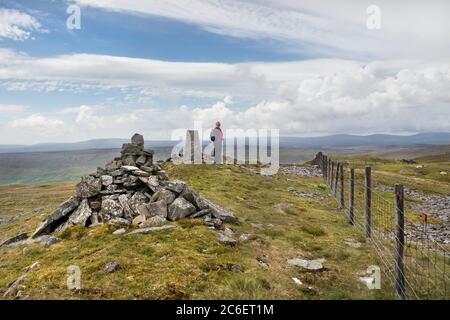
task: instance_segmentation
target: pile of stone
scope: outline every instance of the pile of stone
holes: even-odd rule
[[[292,166],[286,166],[281,168],[281,170],[284,174],[305,177],[320,177],[322,176],[322,172],[318,166],[316,165],[310,167],[306,166],[290,165]]]
[[[218,228],[223,222],[233,222],[237,219],[231,212],[227,211],[189,189],[185,182],[180,180],[170,181],[168,175],[159,164],[153,163],[153,150],[145,149],[143,135],[135,134],[129,143],[122,145],[121,156],[114,159],[103,168],[98,168],[96,172],[82,178],[76,189],[76,194],[65,202],[42,222],[31,237],[36,238],[46,234],[62,231],[74,225],[93,226],[102,223],[106,223],[126,227],[133,225],[143,228],[150,228],[167,222],[185,218],[202,218],[209,226]]]

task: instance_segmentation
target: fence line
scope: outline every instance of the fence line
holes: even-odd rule
[[[399,184],[395,185],[392,199],[388,194],[383,194],[374,188],[371,167],[366,165],[364,171],[363,180],[355,174],[355,168],[345,168],[343,163],[333,160],[319,152],[313,162],[321,168],[324,180],[337,202],[340,209],[347,214],[349,223],[362,233],[373,247],[383,265],[382,271],[387,277],[399,299],[449,299],[448,289],[450,282],[450,254],[447,246],[442,245],[427,235],[426,220],[421,220],[422,225],[417,229],[417,215],[412,215],[404,209],[404,194],[403,185]],[[415,225],[410,222],[416,220]]]

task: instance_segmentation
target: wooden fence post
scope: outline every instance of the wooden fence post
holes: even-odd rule
[[[342,163],[340,166],[340,202],[340,208],[343,209],[345,208],[345,204],[344,195],[345,194],[344,189],[344,166]]]
[[[405,299],[405,279],[403,258],[404,248],[404,190],[403,185],[395,184],[395,232],[396,236],[395,241],[395,284],[396,292],[400,299]]]
[[[333,185],[334,175],[335,167],[335,163],[333,160],[331,163],[331,169],[330,184],[330,189],[333,190]]]
[[[328,161],[327,156],[324,156],[323,162],[324,166],[323,171],[323,175],[325,182],[327,179],[327,173],[328,167],[327,169]]]
[[[341,165],[338,161],[336,165],[336,171],[335,180],[333,181],[334,185],[334,196],[336,199],[337,195],[338,183],[340,171]]]
[[[351,168],[350,170],[349,187],[350,185],[349,194],[349,223],[352,225],[354,225],[354,175],[355,171],[354,168]]]
[[[366,165],[365,170],[365,198],[366,202],[365,207],[365,234],[366,238],[371,238],[371,167]]]
[[[327,182],[328,186],[330,186],[330,183],[329,183],[331,175],[331,161],[332,160],[328,159],[328,167]]]

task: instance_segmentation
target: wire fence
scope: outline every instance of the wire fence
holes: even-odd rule
[[[450,257],[448,244],[440,243],[428,233],[427,223],[428,217],[424,214],[419,215],[404,208],[404,196],[403,185],[396,185],[393,192],[381,192],[372,185],[372,172],[370,167],[366,166],[364,170],[356,170],[352,168],[348,168],[342,163],[330,159],[325,155],[319,153],[314,161],[322,170],[324,179],[332,194],[337,201],[340,208],[348,217],[348,221],[364,235],[377,254],[381,262],[380,269],[393,287],[398,297],[404,299],[449,299],[450,271]]]

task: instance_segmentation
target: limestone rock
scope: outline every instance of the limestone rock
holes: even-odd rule
[[[100,179],[92,176],[86,176],[81,179],[81,182],[77,184],[77,196],[83,198],[88,198],[93,197],[99,194],[101,190],[102,186],[102,183]]]
[[[113,217],[115,218],[111,218],[108,222],[108,224],[120,226],[130,226],[130,221],[126,219],[118,217]]]
[[[216,237],[218,241],[225,244],[234,246],[235,245],[237,244],[237,241],[233,238],[230,236],[226,234],[222,231],[218,231],[216,234]]]
[[[74,225],[81,225],[85,226],[87,221],[91,216],[92,215],[92,211],[90,207],[87,199],[83,199],[77,209],[73,212],[69,218],[70,223]]]
[[[105,267],[105,271],[109,273],[116,271],[119,267],[119,264],[116,262],[113,261],[111,262],[106,263]]]
[[[295,258],[296,259],[292,259],[288,260],[288,264],[295,266],[299,266],[305,269],[315,271],[323,269],[323,263],[326,260],[322,259],[310,260]]]
[[[127,232],[126,231],[124,228],[119,228],[121,229],[118,229],[113,232],[113,235],[121,235]]]
[[[104,215],[112,217],[122,217],[123,215],[123,211],[122,207],[119,202],[116,201],[111,199],[107,199],[103,201],[102,200],[101,214]]]
[[[10,245],[10,244],[18,242],[24,240],[28,238],[28,234],[25,232],[20,232],[20,233],[3,241],[0,245],[0,247]]]
[[[57,226],[57,223],[63,218],[72,212],[80,203],[80,197],[72,197],[65,202],[49,216],[39,225],[32,235],[32,238],[35,238],[43,234],[52,232]]]
[[[132,222],[132,225],[137,226],[138,226],[146,221],[146,216],[144,215],[139,215],[135,217]]]
[[[175,199],[173,203],[169,206],[168,213],[168,217],[167,215],[168,220],[174,221],[180,219],[184,218],[190,215],[191,214],[195,213],[196,209],[193,205],[183,198],[179,197],[179,198]]]
[[[108,186],[112,184],[113,182],[113,177],[109,175],[102,175],[101,177],[102,185],[104,186]]]
[[[137,133],[136,133],[132,136],[131,141],[131,143],[134,145],[142,147],[144,146],[144,137],[141,135]]]
[[[186,183],[184,181],[178,180],[174,180],[176,181],[169,182],[164,185],[167,189],[174,192],[178,194],[182,193],[185,187],[186,187]]]
[[[140,225],[141,228],[145,228],[150,227],[162,225],[166,223],[167,222],[166,218],[162,216],[157,215],[151,217],[141,224]]]
[[[148,210],[150,214],[150,216],[160,216],[166,218],[168,214],[167,205],[166,201],[163,199],[158,201],[150,203],[146,205]]]

